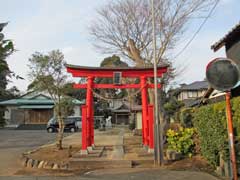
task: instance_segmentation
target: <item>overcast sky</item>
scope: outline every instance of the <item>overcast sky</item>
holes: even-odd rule
[[[22,0],[0,0],[0,22],[9,22],[9,24],[4,30],[6,37],[13,40],[17,51],[8,59],[8,63],[12,71],[26,79],[24,80],[14,80],[9,86],[16,85],[20,90],[25,91],[29,82],[27,77],[28,67],[28,58],[36,51],[45,53],[54,49],[60,49],[64,53],[67,63],[80,65],[93,66],[99,66],[101,61],[106,55],[99,54],[92,46],[91,38],[88,32],[89,25],[96,15],[96,9],[111,0]],[[225,54],[223,49],[216,53],[211,52],[210,46],[221,38],[234,26],[240,21],[240,0],[221,0],[211,17],[189,47],[185,50],[183,54],[175,60],[180,67],[183,63],[188,66],[184,73],[177,80],[178,83],[188,83],[199,80],[203,80],[205,76],[205,67],[208,62],[215,57],[224,56]],[[202,20],[200,20],[190,26],[187,32],[186,38],[177,48],[176,52],[181,49],[184,45],[191,37],[198,28]]]

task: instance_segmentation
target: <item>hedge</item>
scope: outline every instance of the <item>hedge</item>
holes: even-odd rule
[[[192,109],[193,115],[192,113],[193,119],[193,124],[197,131],[200,139],[200,143],[201,151],[202,155],[212,164],[216,166],[219,165],[219,158],[220,154],[223,154],[224,160],[228,159],[228,143],[227,124],[225,106],[225,102],[221,102],[215,104],[204,106],[198,108]],[[233,121],[235,133],[237,139],[240,134],[240,97],[231,100],[232,107],[232,111]]]

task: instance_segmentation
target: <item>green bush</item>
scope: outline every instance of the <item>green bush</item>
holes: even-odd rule
[[[179,115],[177,114],[179,110],[184,104],[176,99],[176,97],[172,97],[168,99],[166,103],[165,103],[163,107],[165,111],[165,115],[170,119],[174,119],[175,123],[177,121],[175,120],[179,120],[175,118]]]
[[[232,100],[232,104],[231,102],[232,106],[233,122],[233,124],[236,136],[240,137],[240,98],[235,98],[233,99]]]
[[[226,125],[225,110],[224,103],[217,103],[217,104],[205,106],[200,108],[195,111],[194,118],[193,123],[194,121],[194,126],[197,130],[199,136],[200,142],[201,152],[204,157],[212,164],[216,166],[219,165],[219,157],[221,153],[226,154],[227,144],[226,145],[227,139],[227,132]]]
[[[194,143],[193,138],[194,132],[195,132],[193,128],[182,128],[182,127],[178,130],[180,131],[176,131],[169,129],[167,132],[167,136],[168,148],[169,150],[173,150],[179,152],[180,152],[184,155],[187,155],[191,157],[193,153],[194,149]]]
[[[229,159],[228,138],[227,122],[226,113],[226,107],[225,102],[221,102],[214,104],[210,105],[201,107],[197,109],[194,115],[194,126],[197,130],[201,142],[200,144],[201,148],[201,152],[205,158],[209,159],[209,162],[215,165],[219,165],[219,157],[222,152],[224,160]],[[239,141],[240,131],[240,97],[231,99],[232,112],[234,131],[236,137]],[[237,157],[239,160],[240,158],[238,155]],[[237,156],[239,147],[237,150]]]
[[[184,108],[182,109],[181,110],[179,116],[180,122],[183,127],[193,127],[192,119],[193,119],[194,108]]]
[[[135,128],[135,122],[131,122],[130,124],[129,122],[129,128],[130,130],[134,130]]]

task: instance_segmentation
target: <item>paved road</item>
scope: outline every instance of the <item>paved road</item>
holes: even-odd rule
[[[48,133],[44,130],[5,130],[1,129],[0,132],[0,176],[3,175],[10,175],[14,173],[14,169],[16,169],[20,168],[20,165],[19,158],[22,153],[28,150],[34,149],[40,146],[49,142],[53,142],[55,140],[56,134],[54,133]]]
[[[219,180],[218,178],[202,172],[181,171],[156,170],[144,170],[146,171],[136,172],[127,172],[118,174],[106,175],[90,175],[92,174],[80,176],[62,177],[53,177],[55,176],[47,177],[0,177],[0,180],[99,180],[113,180],[111,179],[118,180]]]

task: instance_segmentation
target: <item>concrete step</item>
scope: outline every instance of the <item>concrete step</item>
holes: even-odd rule
[[[76,153],[71,157],[76,158],[94,158],[101,157],[105,148],[103,147],[101,147],[97,146],[99,147],[94,147],[93,149],[88,151],[88,154],[85,155],[81,154],[81,152]]]
[[[91,160],[87,159],[71,158],[69,164],[69,168],[73,170],[76,169],[103,169],[120,168],[132,168],[132,161],[130,160],[117,160],[99,159],[100,158],[93,159]]]
[[[153,153],[143,152],[138,152],[137,155],[138,153],[138,157],[153,157],[154,156]]]
[[[111,159],[115,160],[120,159],[122,159],[124,156],[124,150],[122,145],[118,145],[120,146],[114,146],[113,149]]]

